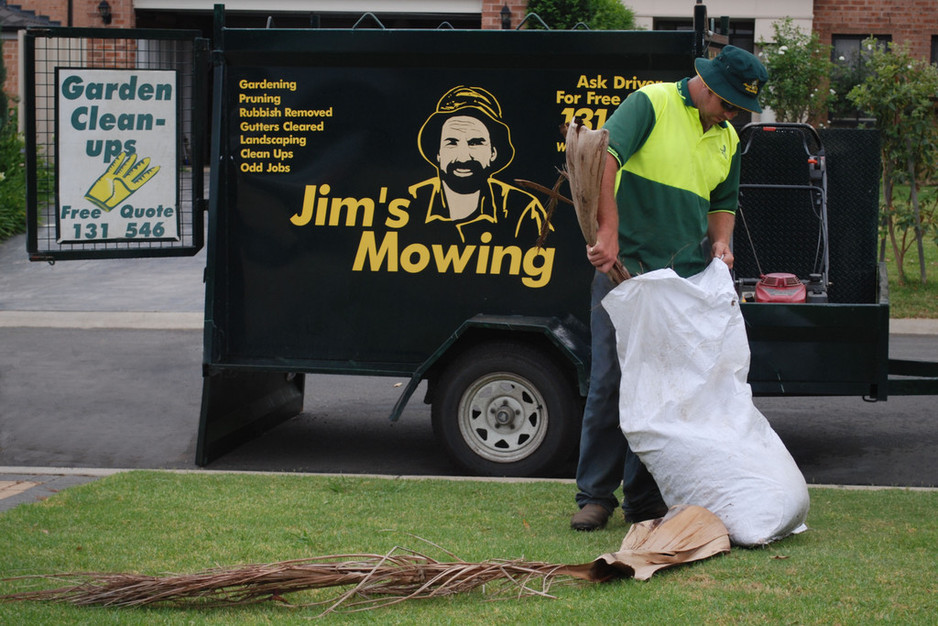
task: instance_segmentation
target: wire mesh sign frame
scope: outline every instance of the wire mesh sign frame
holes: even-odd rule
[[[27,150],[27,247],[31,261],[194,255],[202,248],[204,237],[204,165],[203,151],[206,105],[207,42],[195,31],[80,29],[30,29],[24,39],[24,60],[26,80],[24,115]]]

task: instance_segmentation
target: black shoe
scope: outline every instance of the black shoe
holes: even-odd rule
[[[653,519],[657,519],[665,516],[669,509],[663,502],[659,506],[652,509],[634,512],[624,512],[626,522],[632,524]]]

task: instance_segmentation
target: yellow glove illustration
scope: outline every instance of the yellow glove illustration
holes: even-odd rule
[[[160,170],[159,165],[147,170],[150,160],[148,156],[135,165],[137,154],[122,152],[92,186],[85,195],[86,199],[105,211],[109,211],[117,206],[152,178]]]

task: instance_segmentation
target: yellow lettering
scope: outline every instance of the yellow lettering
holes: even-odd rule
[[[324,184],[320,186],[320,197],[317,202],[316,208],[315,223],[316,226],[324,226],[326,223],[326,219],[328,211],[328,200],[327,196],[331,190],[330,185]]]
[[[409,273],[418,273],[424,270],[430,262],[430,253],[426,246],[418,243],[408,245],[403,251],[400,260],[402,269]]]
[[[290,221],[297,226],[303,226],[307,224],[312,217],[314,209],[314,204],[316,192],[316,185],[307,185],[305,189],[303,205],[301,213],[291,216]]]
[[[520,248],[516,246],[502,247],[504,246],[495,246],[492,257],[492,263],[490,272],[494,274],[500,274],[502,270],[502,262],[505,257],[509,257],[510,263],[508,273],[514,275],[519,274],[522,257],[522,252]]]
[[[391,215],[385,221],[385,225],[390,228],[400,228],[406,225],[409,220],[409,215],[406,209],[409,207],[410,199],[399,198],[392,201],[389,205],[388,210]]]
[[[345,226],[352,227],[358,225],[357,219],[359,209],[363,210],[364,216],[360,226],[367,227],[371,227],[373,223],[375,205],[374,200],[367,198],[358,199],[352,198],[333,198],[329,215],[329,226],[336,226],[340,224],[341,213],[343,208],[347,209],[345,222]]]
[[[609,106],[610,105],[617,105],[621,103],[621,97],[617,95],[604,95],[591,91],[587,91],[587,104],[596,104]]]
[[[537,248],[535,247],[528,250],[524,257],[524,269],[526,276],[522,278],[522,282],[525,286],[533,288],[539,288],[549,283],[551,278],[554,255],[555,250],[552,248]],[[535,261],[539,258],[542,260],[539,264]]]
[[[534,289],[546,286],[551,281],[555,252],[553,248],[532,248],[524,250],[517,246],[494,246],[484,245],[432,244],[420,242],[411,243],[400,249],[399,231],[389,231],[382,234],[383,239],[379,242],[375,232],[369,230],[362,233],[352,266],[352,271],[389,272],[403,271],[412,274],[435,270],[439,274],[461,275],[469,271],[479,276],[520,275],[523,286]],[[483,233],[479,241],[487,245],[492,239],[491,233]]]
[[[301,226],[308,224],[312,221],[315,226],[340,226],[369,228],[373,226],[376,202],[371,198],[330,198],[331,187],[327,184],[305,186],[303,203],[301,211],[291,216],[290,220],[294,225]],[[386,188],[382,188],[379,195],[383,204],[386,197]],[[407,215],[397,215],[402,225],[407,222]]]
[[[471,257],[475,250],[476,246],[472,245],[467,246],[463,249],[461,255],[459,248],[455,245],[450,245],[445,254],[441,245],[436,244],[432,246],[438,271],[443,274],[452,265],[454,273],[462,273],[467,265]]]
[[[476,266],[476,273],[483,274],[486,272],[486,267],[488,260],[488,254],[490,249],[489,245],[479,246],[479,253]],[[485,232],[480,237],[481,243],[486,244],[490,243],[492,239],[491,233]]]
[[[379,250],[377,246],[374,231],[364,231],[360,240],[359,247],[352,267],[353,271],[362,271],[367,258],[370,262],[370,271],[379,271],[386,259],[387,271],[392,272],[398,271],[398,259],[397,250],[398,236],[396,231],[386,233]]]

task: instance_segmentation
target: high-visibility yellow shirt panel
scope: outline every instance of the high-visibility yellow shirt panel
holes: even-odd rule
[[[653,108],[655,123],[643,146],[626,160],[624,169],[647,180],[689,191],[696,194],[709,203],[711,192],[728,177],[739,140],[732,126],[715,126],[704,133],[697,108],[686,105],[679,93],[677,82],[653,85],[642,90]]]
[[[709,257],[699,246],[707,231],[707,214],[716,211],[735,212],[738,198],[739,164],[738,137],[730,124],[722,124],[711,128],[705,133],[684,80],[680,82],[650,85],[630,95],[605,124],[610,133],[609,149],[620,164],[616,185],[616,197],[619,213],[620,257],[632,273],[672,266],[681,276],[688,276],[703,269]]]

